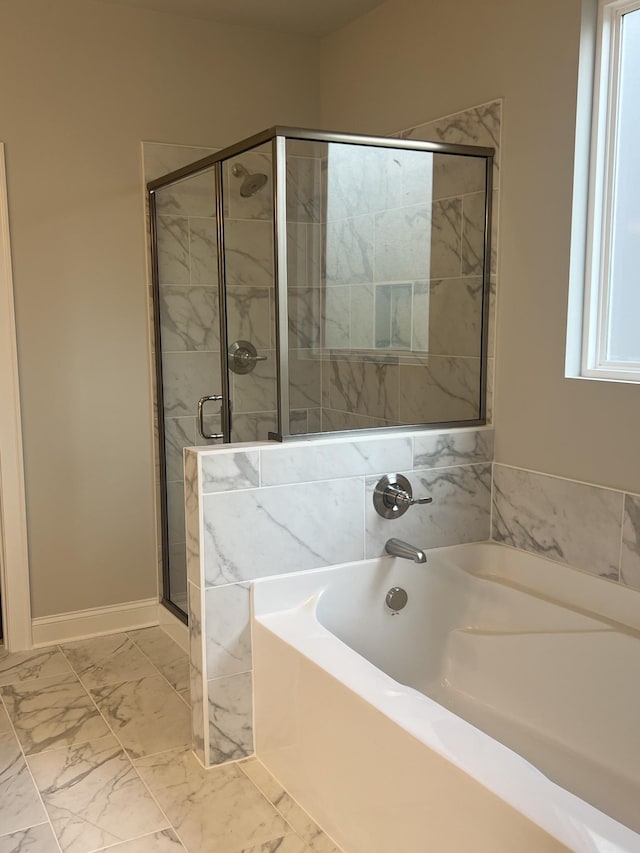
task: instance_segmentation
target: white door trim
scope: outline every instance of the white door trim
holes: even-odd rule
[[[2,592],[2,614],[5,646],[12,651],[32,648],[32,632],[23,456],[12,269],[11,261],[4,145],[0,142],[0,399],[2,403],[0,407],[0,581]]]

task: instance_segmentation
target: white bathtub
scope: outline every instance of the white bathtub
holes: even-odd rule
[[[489,543],[430,550],[426,566],[388,557],[265,580],[253,585],[253,622],[256,751],[267,767],[348,853],[481,853],[542,853],[546,851],[640,851],[640,594],[522,552]],[[387,591],[396,585],[408,591],[408,605],[395,616],[384,605]]]

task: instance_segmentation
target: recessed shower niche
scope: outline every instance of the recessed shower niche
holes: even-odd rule
[[[151,223],[165,602],[185,619],[184,521],[181,448],[197,444],[275,439],[284,441],[311,434],[360,430],[484,424],[485,420],[493,149],[395,138],[360,136],[276,127],[148,183]]]

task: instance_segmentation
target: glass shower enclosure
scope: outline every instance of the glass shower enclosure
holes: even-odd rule
[[[276,439],[284,441],[303,435],[361,430],[481,424],[485,422],[493,150],[477,147],[276,127],[149,183],[155,338],[156,381],[164,604],[186,621],[186,570],[182,449],[199,444]]]

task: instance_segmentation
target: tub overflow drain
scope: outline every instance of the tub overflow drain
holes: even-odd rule
[[[385,601],[387,608],[395,615],[406,606],[408,599],[407,593],[403,588],[397,587],[392,587],[387,593]]]

